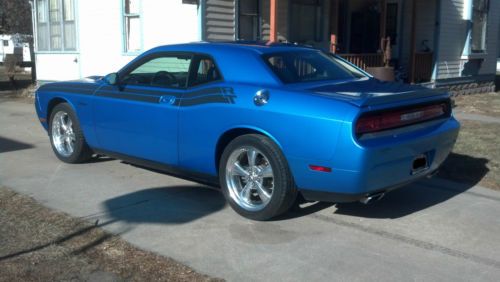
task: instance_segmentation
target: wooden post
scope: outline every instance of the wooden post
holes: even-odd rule
[[[410,57],[409,69],[410,77],[409,75],[410,81],[411,84],[415,83],[415,58],[416,30],[416,1],[418,0],[413,0],[412,3],[412,9],[411,26]]]
[[[270,0],[270,37],[269,41],[272,42],[276,42],[278,41],[277,32],[277,0]]]
[[[334,54],[336,53],[337,39],[335,34],[331,34],[330,41],[330,52]]]

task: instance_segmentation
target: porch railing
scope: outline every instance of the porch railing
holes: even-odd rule
[[[431,80],[433,68],[433,52],[417,52],[413,55],[415,56],[414,61],[414,69],[412,77],[410,81],[416,83],[427,82]]]
[[[383,57],[382,53],[362,53],[360,54],[337,54],[340,56],[350,62],[363,69],[364,70],[369,67],[379,67],[383,66]]]

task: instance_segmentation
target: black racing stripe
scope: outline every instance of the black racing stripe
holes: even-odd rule
[[[72,88],[60,87],[56,87],[50,86],[52,87],[45,87],[40,91],[44,91],[63,92],[69,94],[73,94],[92,95],[95,91],[95,89],[88,89]]]
[[[170,96],[179,97],[183,94],[182,93],[174,92],[169,92],[165,90],[149,90],[129,89],[124,89],[119,93],[130,94],[143,94],[148,95],[163,96],[167,95]],[[105,86],[100,89],[100,90],[105,91],[116,91],[116,88],[111,86]]]
[[[75,83],[63,83],[59,84],[55,84],[55,86],[64,87],[73,87],[89,89],[97,89],[100,85],[93,84]],[[50,85],[47,86],[50,87]]]
[[[214,88],[209,88],[191,92],[189,92],[182,96],[185,98],[193,98],[199,96],[207,95],[222,94],[221,92],[221,88],[218,87]]]
[[[99,85],[91,85],[73,84],[68,84],[64,83],[66,84],[49,84],[41,87],[41,90],[43,90],[46,88],[54,88],[73,89],[94,90],[95,90],[99,88]]]
[[[209,96],[204,96],[191,99],[177,100],[174,104],[174,105],[178,105],[182,107],[190,106],[194,106],[203,104],[214,103],[225,103],[227,104],[231,102],[225,97],[221,95],[211,95]]]
[[[136,101],[152,103],[159,103],[160,100],[159,97],[140,95],[124,95],[123,93],[119,93],[108,91],[99,91],[96,96],[104,97],[121,99],[126,100]]]

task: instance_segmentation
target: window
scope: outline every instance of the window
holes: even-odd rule
[[[123,21],[124,29],[123,27],[124,35],[124,44],[125,52],[136,52],[141,51],[142,47],[141,31],[140,0],[124,0],[124,12]]]
[[[487,20],[489,5],[489,0],[474,0],[472,9],[472,19],[471,42],[471,53],[481,53],[486,51]]]
[[[189,80],[189,86],[193,86],[220,80],[221,79],[221,75],[214,62],[211,58],[204,56],[200,56],[195,59],[193,63],[193,71]]]
[[[4,47],[8,47],[9,45],[9,41],[7,40],[3,40],[3,45]]]
[[[259,3],[260,0],[240,0],[239,3],[238,28],[238,39],[245,40],[260,40],[260,26]]]
[[[191,55],[178,55],[176,56],[165,56],[153,58],[137,67],[123,77],[121,82],[128,85],[137,85],[161,87],[174,88],[182,88],[186,87],[190,63],[191,63]]]
[[[76,51],[76,30],[75,19],[74,0],[36,0],[37,18],[36,24],[37,30],[37,47],[38,51]]]
[[[291,0],[291,17],[293,20],[290,24],[290,32],[291,30],[290,38],[292,42],[307,43],[314,41],[318,42],[322,40],[322,25],[323,21],[322,16],[322,0]]]
[[[271,69],[280,79],[284,83],[293,83],[319,81],[329,80],[350,79],[364,77],[363,74],[353,69],[349,69],[343,62],[333,57],[331,57],[321,52],[310,50],[312,51],[293,51],[267,55],[264,56],[264,60]]]

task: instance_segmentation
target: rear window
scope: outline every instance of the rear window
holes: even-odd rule
[[[355,68],[336,58],[319,51],[312,50],[302,51],[292,51],[269,54],[263,56],[266,63],[270,68],[279,78],[284,83],[293,83],[308,82],[330,80],[338,80],[365,77],[363,73],[359,71]]]

